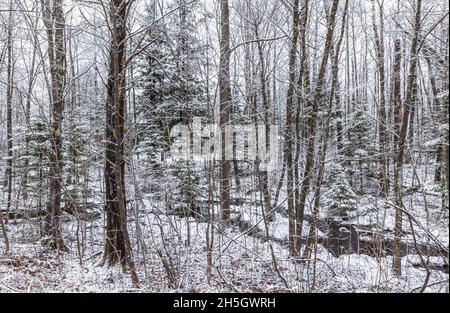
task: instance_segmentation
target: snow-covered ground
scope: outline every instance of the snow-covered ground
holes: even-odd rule
[[[155,190],[162,190],[173,195],[173,183],[169,178],[156,181],[135,180],[129,184],[130,199],[137,199],[129,205],[129,228],[135,262],[140,282],[140,289],[133,289],[129,273],[123,273],[121,269],[101,266],[104,240],[104,222],[102,213],[90,220],[78,221],[74,216],[64,213],[61,219],[62,231],[70,252],[59,254],[48,250],[40,244],[39,218],[19,219],[15,225],[11,220],[7,225],[11,249],[9,256],[0,256],[0,292],[287,292],[418,292],[424,284],[427,274],[419,255],[412,252],[402,258],[402,275],[398,278],[392,271],[392,257],[388,255],[373,256],[352,252],[338,256],[333,255],[328,249],[319,243],[315,254],[306,262],[295,261],[288,254],[288,222],[283,201],[269,226],[267,235],[263,219],[259,193],[249,187],[253,183],[244,178],[240,195],[244,200],[241,205],[234,204],[232,218],[254,226],[258,233],[245,232],[236,223],[222,231],[213,223],[212,276],[208,282],[208,271],[206,235],[208,225],[204,219],[185,218],[167,213],[165,201],[151,192],[140,192],[136,184]],[[434,247],[439,243],[448,249],[449,240],[448,213],[441,210],[440,197],[427,192],[425,199],[420,190],[405,196],[405,206],[423,227],[413,224],[417,243]],[[386,203],[390,200],[369,195],[360,195],[357,200],[358,208],[349,223],[370,232],[360,238],[372,240],[370,231],[383,234],[385,239],[392,239],[395,209]],[[448,255],[441,256],[435,255],[424,259],[435,266],[447,264],[447,271],[430,269],[431,273],[425,292],[449,292]],[[408,220],[405,216],[403,226],[406,232],[403,242],[413,244],[413,238]],[[168,264],[174,278],[170,284],[164,262]],[[326,237],[328,233],[321,228],[318,232],[318,237]],[[309,225],[305,220],[303,236],[308,235]],[[276,261],[276,265],[269,246],[272,245]],[[325,212],[320,211],[320,219],[326,218]],[[434,189],[428,181],[425,189]],[[216,197],[214,212],[219,210]],[[304,214],[311,215],[309,205]],[[280,201],[286,197],[282,191]],[[265,240],[268,234],[270,241]]]
[[[190,219],[191,245],[186,245],[187,232],[186,219],[144,212],[139,215],[139,223],[134,219],[130,222],[131,238],[141,237],[133,243],[134,253],[141,285],[139,290],[132,290],[129,275],[116,268],[109,268],[98,265],[102,257],[103,237],[103,224],[101,219],[81,225],[78,234],[81,250],[77,249],[76,220],[66,214],[63,231],[71,252],[58,255],[54,252],[49,252],[39,244],[39,236],[35,221],[19,221],[17,225],[7,224],[11,243],[11,256],[0,258],[0,291],[5,292],[23,291],[30,292],[217,292],[266,292],[287,290],[274,268],[268,244],[262,240],[246,235],[234,226],[221,233],[217,228],[214,233],[213,269],[211,282],[208,284],[205,234],[207,225]],[[276,242],[272,242],[277,258],[278,269],[292,291],[299,292],[406,292],[419,291],[426,277],[425,269],[412,266],[421,263],[417,255],[409,255],[403,259],[403,275],[398,279],[391,271],[391,256],[376,258],[361,254],[343,255],[337,258],[319,245],[316,257],[316,265],[292,262],[288,254],[287,247]],[[448,274],[433,269],[426,292],[449,292]],[[271,234],[278,238],[287,237],[286,219],[277,213],[272,226]],[[167,274],[157,252],[158,249],[171,264],[176,275],[176,286],[168,287]],[[434,257],[432,262],[442,262],[442,258]],[[138,224],[141,235],[136,235]]]

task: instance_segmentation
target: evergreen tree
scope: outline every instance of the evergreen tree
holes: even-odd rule
[[[101,211],[101,197],[97,196],[100,190],[96,190],[96,184],[101,179],[96,174],[95,168],[101,167],[102,161],[96,156],[101,153],[96,146],[96,140],[98,140],[92,130],[91,123],[96,124],[98,117],[90,116],[89,111],[89,106],[85,107],[77,107],[75,112],[67,120],[67,124],[63,129],[65,141],[63,152],[65,161],[64,174],[64,180],[66,183],[66,187],[63,193],[64,207],[65,211],[72,214],[81,213],[93,213]]]
[[[341,153],[345,160],[341,163],[346,169],[349,176],[349,180],[352,186],[358,187],[359,191],[363,192],[364,177],[373,177],[375,169],[370,162],[370,157],[374,155],[375,151],[375,145],[376,141],[374,137],[373,124],[371,120],[366,114],[363,109],[358,109],[350,115],[348,119],[349,123],[344,138]],[[358,174],[358,179],[355,178],[355,174]]]
[[[146,48],[137,62],[136,67],[139,73],[138,86],[140,93],[137,106],[138,122],[138,144],[135,150],[139,155],[144,154],[146,159],[150,164],[152,176],[160,176],[164,173],[162,166],[170,149],[172,141],[170,134],[172,127],[180,123],[189,124],[194,116],[202,116],[206,110],[204,91],[198,74],[203,62],[205,48],[196,36],[198,23],[195,13],[196,4],[190,4],[184,0],[176,0],[171,7],[180,7],[176,14],[171,15],[166,19],[161,19],[153,25],[146,38]],[[156,21],[158,17],[154,6],[148,5],[146,11],[147,18],[151,21]]]
[[[348,180],[348,176],[343,167],[336,163],[331,163],[328,176],[328,181],[330,185],[329,189],[323,194],[324,204],[328,217],[337,220],[348,220],[351,213],[357,209],[357,202],[356,200],[357,196],[353,190]]]
[[[28,151],[28,155],[26,152],[22,157],[23,159],[28,158],[28,168],[23,168],[24,171],[27,171],[27,185],[22,187],[27,189],[28,198],[30,199],[31,208],[41,212],[44,208],[43,206],[46,200],[46,184],[49,170],[48,155],[50,147],[49,142],[50,135],[47,122],[43,116],[39,114],[31,116],[30,123],[30,131],[27,130],[28,149],[24,149],[24,151]]]

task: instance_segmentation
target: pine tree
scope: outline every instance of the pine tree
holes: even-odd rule
[[[341,164],[333,163],[330,166],[328,177],[328,181],[330,185],[329,189],[323,194],[324,202],[324,207],[325,207],[329,218],[337,220],[348,220],[351,213],[357,209],[357,202],[356,200],[357,196],[353,190],[348,180],[348,176]]]
[[[27,168],[20,167],[20,169],[27,172],[28,177],[26,186],[24,186],[28,191],[28,197],[31,201],[31,208],[38,212],[43,210],[43,204],[46,200],[46,188],[45,186],[49,171],[48,155],[50,148],[49,144],[50,134],[47,123],[44,117],[38,114],[31,116],[30,123],[30,130],[26,129],[27,134],[25,139],[28,143],[28,149],[23,149],[23,151],[28,151],[28,153],[24,153],[20,159],[28,159]]]
[[[95,151],[95,137],[91,132],[89,123],[91,122],[88,113],[89,108],[77,107],[77,111],[67,119],[67,127],[64,128],[64,138],[66,138],[63,151],[65,162],[64,181],[66,182],[65,191],[63,194],[64,206],[64,210],[68,213],[72,214],[85,213],[96,213],[100,212],[101,208],[99,203],[101,203],[101,198],[95,199],[95,195],[98,194],[99,190],[95,190],[94,185],[99,178],[95,176],[94,168],[101,166],[101,162],[96,157],[96,153],[102,153],[99,151]]]
[[[374,168],[372,168],[369,157],[374,155],[375,147],[374,133],[372,130],[372,122],[370,119],[362,109],[358,109],[350,115],[348,119],[349,122],[342,147],[342,155],[345,159],[342,165],[344,165],[348,172],[350,182],[354,187],[358,186],[359,191],[363,192],[364,177],[373,177]],[[358,174],[358,179],[355,179],[355,174]]]
[[[196,37],[197,22],[195,14],[195,5],[182,0],[177,0],[172,6],[180,7],[179,12],[170,16],[167,21],[163,20],[157,21],[148,34],[146,40],[146,48],[137,62],[137,68],[139,73],[138,86],[141,92],[137,110],[139,116],[138,129],[138,145],[135,150],[139,155],[143,153],[150,162],[153,173],[158,176],[162,174],[161,169],[161,164],[169,150],[172,142],[170,135],[171,128],[179,123],[190,123],[194,115],[200,116],[206,111],[205,98],[198,74],[205,48]],[[158,18],[154,7],[148,5],[146,14],[149,21],[154,21]]]

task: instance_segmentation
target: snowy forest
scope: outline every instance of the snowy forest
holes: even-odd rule
[[[449,6],[445,0],[0,0],[0,292],[229,293],[449,293]]]

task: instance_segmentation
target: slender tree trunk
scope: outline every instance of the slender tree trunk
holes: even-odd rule
[[[7,155],[5,175],[4,186],[7,192],[7,204],[6,211],[9,212],[11,207],[12,189],[12,180],[13,158],[13,144],[12,121],[12,108],[13,86],[13,45],[12,41],[13,19],[13,14],[12,1],[10,1],[10,8],[8,24],[7,43],[7,79],[6,102],[6,109],[7,147]]]
[[[296,74],[295,76],[297,55],[296,57],[299,34],[299,22],[300,18],[299,7],[299,0],[294,0],[293,7],[293,15],[292,34],[289,61],[289,84],[287,94],[286,111],[285,142],[284,156],[285,158],[287,174],[287,189],[288,205],[289,227],[289,248],[291,255],[297,255],[295,250],[296,234],[296,228],[295,226],[296,216],[294,208],[294,172],[292,149],[293,148],[294,134],[292,130],[293,126],[294,105]]]
[[[6,226],[4,220],[4,218],[2,210],[0,208],[0,225],[4,242],[5,247],[4,248],[4,255],[8,255],[10,250],[9,240]]]
[[[221,18],[220,57],[219,80],[220,108],[220,121],[221,143],[222,147],[221,151],[220,178],[221,183],[220,187],[221,209],[220,220],[223,225],[226,225],[230,223],[230,207],[231,203],[230,186],[230,160],[226,160],[226,148],[225,129],[230,123],[231,101],[230,70],[230,55],[231,57],[230,43],[229,0],[220,0],[221,12]]]
[[[299,36],[301,53],[300,64],[300,68],[297,86],[301,92],[298,92],[298,98],[296,120],[296,141],[295,139],[296,146],[295,150],[294,173],[295,189],[294,193],[295,201],[295,212],[299,212],[300,204],[300,186],[301,184],[299,167],[300,169],[301,148],[302,142],[306,136],[306,128],[301,121],[305,110],[305,106],[308,102],[308,98],[304,96],[310,94],[310,78],[308,60],[308,49],[306,45],[306,37],[307,33],[306,31],[308,18],[309,4],[309,0],[305,0],[302,7],[301,12]]]
[[[27,86],[26,100],[25,111],[25,119],[26,127],[31,128],[30,118],[31,108],[31,100],[33,88],[35,80],[35,74],[36,60],[38,47],[38,43],[37,34],[35,34],[33,40],[34,40],[32,57],[31,64]],[[25,159],[23,178],[22,181],[22,187],[23,191],[22,194],[25,201],[28,197],[28,178],[29,162],[29,158]],[[29,156],[30,154],[30,140],[29,136],[26,136],[26,143],[25,141],[26,149],[26,155]],[[38,24],[40,13],[36,13],[35,21],[33,26],[36,28]]]
[[[402,213],[399,208],[404,208],[403,201],[402,185],[403,177],[403,168],[405,149],[411,105],[413,100],[415,82],[417,73],[416,72],[418,61],[418,39],[421,27],[421,0],[417,0],[416,5],[414,33],[411,46],[411,55],[405,102],[399,113],[401,112],[401,122],[400,133],[398,133],[397,151],[394,174],[395,186],[395,203],[398,208],[396,213],[394,233],[394,243],[393,270],[397,275],[401,275],[401,248],[402,226]],[[396,52],[398,53],[397,47],[398,43],[396,43]],[[397,54],[396,59],[398,58]]]
[[[395,40],[394,71],[394,91],[393,89],[395,105],[395,133],[396,135],[394,140],[395,144],[395,153],[396,157],[394,161],[394,186],[395,202],[398,206],[399,202],[402,205],[401,191],[402,187],[402,183],[400,177],[400,172],[398,154],[399,143],[400,141],[398,136],[400,132],[402,116],[402,109],[403,111],[401,96],[401,47],[401,41],[398,39]],[[402,231],[402,212],[397,208],[395,216],[395,236],[396,236],[394,248],[400,245],[400,239]],[[401,265],[401,259],[396,257],[395,261],[396,271],[400,271]]]
[[[125,52],[126,42],[126,22],[128,2],[123,0],[110,0],[110,12],[111,38],[108,81],[107,88],[106,121],[105,180],[106,199],[105,208],[107,220],[103,263],[107,262],[109,266],[115,266],[121,264],[123,269],[131,272],[133,286],[138,287],[139,283],[132,256],[131,244],[128,231],[126,205],[124,136],[125,119],[126,69],[125,64],[126,56]]]
[[[313,248],[316,244],[317,235],[316,235],[319,218],[320,201],[321,195],[321,190],[325,169],[325,162],[327,151],[329,138],[331,130],[330,122],[331,122],[334,101],[337,109],[340,105],[339,70],[339,63],[340,51],[345,31],[348,11],[349,0],[345,1],[339,40],[338,40],[335,51],[332,58],[332,73],[331,92],[329,105],[325,119],[324,127],[324,132],[321,145],[319,151],[319,168],[316,180],[315,189],[313,209],[313,215],[307,240],[307,244],[304,251],[303,258],[310,258]]]
[[[208,219],[206,233],[207,269],[207,276],[208,284],[211,284],[212,276],[213,260],[214,238],[214,176],[214,161],[210,160],[208,164]],[[209,54],[207,54],[206,59],[206,77],[205,84],[206,100],[208,111],[208,122],[213,124],[213,107],[211,103],[210,92],[210,63]]]
[[[6,101],[7,111],[7,146],[8,152],[7,154],[8,158],[6,166],[4,186],[8,188],[7,189],[8,196],[6,212],[8,214],[10,209],[11,201],[12,168],[12,114],[11,110],[12,94],[12,25],[12,15],[13,13],[11,5],[12,5],[12,1],[10,1],[10,8],[8,29],[7,42],[7,97]],[[8,256],[10,248],[8,236],[3,214],[1,207],[0,209],[0,224],[5,247],[4,248],[4,254]]]
[[[76,211],[76,197],[77,195],[76,190],[78,181],[77,176],[77,161],[78,157],[77,148],[76,127],[75,114],[77,103],[77,77],[75,69],[75,61],[73,56],[72,45],[73,39],[68,39],[69,61],[71,79],[70,90],[70,97],[68,117],[69,119],[69,128],[68,135],[69,139],[68,158],[70,161],[70,165],[68,169],[67,183],[70,187],[67,194],[65,196],[66,211],[74,215]]]
[[[379,92],[378,96],[379,102],[378,116],[379,128],[379,134],[380,160],[381,167],[380,176],[380,194],[383,196],[387,196],[389,189],[388,170],[387,147],[389,146],[386,126],[387,121],[386,116],[386,96],[385,87],[386,83],[385,76],[385,64],[384,58],[385,54],[384,49],[384,21],[382,4],[380,5],[379,10],[380,29],[378,32],[378,27],[375,20],[375,15],[374,0],[372,0],[373,20],[373,28],[376,51],[376,60],[378,72],[378,78]]]
[[[440,118],[441,111],[440,104],[440,100],[438,96],[438,90],[436,82],[435,74],[432,69],[430,57],[428,54],[426,57],[428,72],[430,79],[430,84],[433,97],[433,106],[432,110],[434,114],[439,121]],[[442,180],[442,168],[443,148],[443,144],[438,144],[436,151],[436,163],[435,168],[434,181],[436,184],[440,184]]]
[[[324,51],[318,75],[317,82],[314,92],[314,97],[312,103],[312,109],[308,121],[308,126],[306,159],[300,196],[300,203],[299,210],[296,214],[297,227],[296,232],[297,236],[296,249],[295,248],[296,255],[299,255],[301,248],[301,238],[303,227],[304,214],[307,196],[310,188],[310,182],[314,166],[314,155],[316,138],[317,118],[324,87],[325,83],[325,74],[328,61],[331,51],[336,18],[338,8],[339,0],[333,0],[333,1],[327,24],[327,31]]]
[[[418,114],[417,113],[417,107],[419,103],[418,95],[419,93],[419,86],[417,80],[417,76],[413,84],[412,91],[412,96],[409,113],[409,123],[407,133],[407,140],[408,143],[411,148],[414,142],[414,128],[415,123],[414,121]]]
[[[265,60],[264,53],[261,41],[258,41],[257,45],[261,68],[260,71],[261,93],[263,102],[264,119],[265,141],[265,147],[260,147],[265,151],[266,155],[269,155],[270,145],[270,102],[267,89],[267,85],[266,64]],[[263,195],[264,205],[266,212],[266,218],[268,222],[272,221],[273,215],[268,213],[271,211],[271,200],[269,186],[269,181],[268,174],[267,170],[261,170],[259,177],[260,182],[259,187]],[[256,40],[260,40],[259,36],[258,27],[256,24],[255,30]],[[261,165],[257,161],[257,166]]]
[[[444,176],[444,182],[441,183],[444,188],[444,190],[448,190],[450,186],[450,164],[449,157],[450,159],[449,150],[449,130],[447,129],[444,134],[443,139],[443,168],[445,172],[443,178]],[[443,107],[444,116],[448,117],[449,113],[449,95],[447,94],[444,100]],[[446,47],[447,51],[444,63],[447,70],[449,66],[449,55],[448,28],[447,30],[447,36]],[[447,205],[447,211],[449,204],[449,196],[447,192],[446,196],[444,191],[443,194],[443,208]],[[449,90],[449,82],[450,78],[448,73],[444,85],[444,90]]]
[[[49,191],[47,207],[48,214],[46,218],[45,233],[46,237],[44,243],[54,249],[61,250],[67,250],[62,237],[60,229],[60,219],[62,188],[62,167],[63,163],[62,156],[62,124],[64,105],[64,95],[66,71],[65,23],[62,0],[55,0],[51,2],[51,6],[49,0],[43,1],[43,17],[47,32],[48,49],[51,77],[51,128],[49,162],[50,167],[49,174]]]

